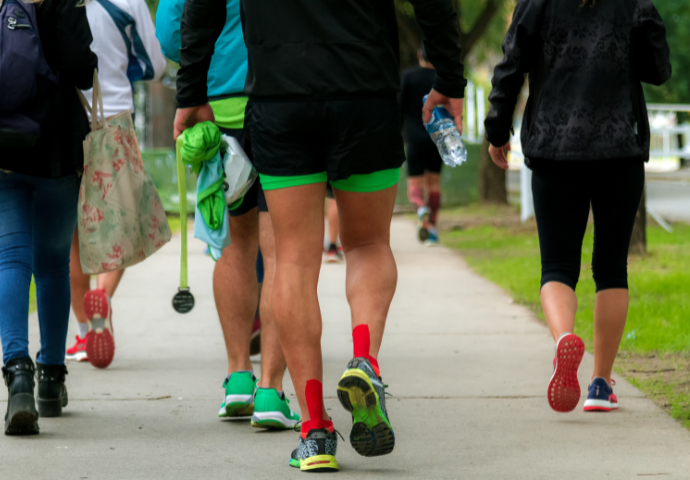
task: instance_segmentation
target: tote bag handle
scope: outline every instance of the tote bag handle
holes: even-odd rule
[[[101,129],[105,126],[105,119],[102,94],[98,77],[98,72],[95,68],[93,78],[92,101],[90,106],[82,91],[75,87],[79,98],[85,110],[87,117],[91,114],[91,132]],[[100,110],[101,121],[98,120],[98,110]]]

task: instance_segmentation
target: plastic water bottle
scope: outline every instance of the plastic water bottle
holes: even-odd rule
[[[437,147],[444,163],[450,167],[454,167],[464,163],[467,159],[467,150],[458,131],[454,121],[450,114],[445,108],[437,106],[432,112],[431,118],[429,122],[424,124],[427,131]],[[424,96],[425,103],[428,96]]]

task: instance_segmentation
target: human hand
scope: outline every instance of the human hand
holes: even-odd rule
[[[507,171],[509,167],[508,164],[506,153],[511,150],[510,144],[509,142],[502,147],[495,147],[494,145],[490,145],[488,150],[491,157],[495,164],[500,168]]]
[[[212,108],[209,103],[198,106],[185,108],[177,108],[174,121],[174,139],[177,140],[177,137],[185,130],[192,127],[198,123],[209,121],[215,123],[215,119]]]
[[[423,107],[423,119],[424,123],[428,123],[430,121],[433,109],[437,106],[445,107],[454,120],[457,129],[460,134],[462,134],[463,128],[463,99],[461,98],[456,99],[447,97],[432,89]]]

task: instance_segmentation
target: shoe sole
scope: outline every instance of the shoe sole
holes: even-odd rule
[[[336,257],[332,257],[328,256],[326,260],[326,263],[331,264],[335,263],[339,263],[340,260]]]
[[[242,402],[233,402],[225,405],[226,413],[228,417],[241,417],[252,416],[254,413],[254,404],[249,404]]]
[[[340,469],[334,455],[316,455],[318,456],[309,457],[300,461],[300,471],[317,472],[336,472]]]
[[[90,330],[87,336],[86,349],[87,359],[95,368],[106,368],[111,364],[114,357],[115,349],[115,344],[112,332],[112,327],[108,302],[105,293],[101,291],[90,291],[86,293],[84,300],[84,307],[90,326]]]
[[[12,397],[11,408],[8,412],[7,418],[5,422],[5,435],[34,435],[39,433],[38,418],[39,416],[35,406],[35,402],[33,394],[17,394]]]
[[[598,411],[603,412],[610,412],[618,409],[618,405],[614,403],[608,401],[596,400],[586,400],[582,411],[590,412],[594,412]]]
[[[275,430],[285,430],[292,429],[298,422],[298,420],[292,420],[288,418],[281,412],[277,411],[273,412],[257,412],[255,411],[252,417],[251,426],[255,428],[259,428]]]
[[[428,223],[430,219],[430,215],[428,212],[423,214],[422,218],[418,220],[418,238],[420,242],[425,242],[429,237]]]
[[[549,404],[553,410],[563,413],[571,412],[576,408],[581,396],[581,390],[578,379],[577,374],[578,369],[583,357],[585,349],[583,341],[575,335],[572,334],[561,338],[558,344],[556,356],[557,358],[556,368],[549,383],[547,395]]]
[[[62,409],[68,405],[68,399],[66,395],[65,397],[56,399],[46,400],[39,398],[37,400],[38,413],[41,418],[45,418],[60,417],[62,413]]]
[[[350,442],[353,448],[362,456],[371,457],[389,454],[393,451],[395,444],[395,437],[393,431],[380,406],[379,398],[369,377],[361,370],[355,368],[347,370],[339,381],[337,394],[341,405],[353,415],[353,425],[350,437]]]
[[[69,361],[84,362],[88,361],[88,356],[86,352],[78,352],[80,353],[69,355],[69,354],[64,358]]]

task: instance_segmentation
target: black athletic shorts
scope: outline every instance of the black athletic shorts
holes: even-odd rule
[[[443,162],[436,146],[433,142],[429,141],[422,142],[415,141],[407,143],[407,157],[408,177],[422,176],[425,172],[440,173],[442,168]]]
[[[245,123],[253,148],[253,160],[260,175],[268,177],[297,177],[325,174],[330,182],[342,181],[354,175],[366,175],[400,168],[405,159],[402,137],[400,131],[400,118],[399,107],[395,96],[380,98],[337,100],[280,100],[250,99],[246,108]]]
[[[230,216],[235,217],[241,216],[247,213],[254,208],[258,206],[258,212],[268,212],[268,209],[264,193],[258,177],[255,182],[245,196],[241,205],[237,208],[229,211]],[[251,143],[244,129],[227,129],[218,127],[222,133],[234,137],[239,142],[241,147],[243,148],[249,159],[253,161]]]

